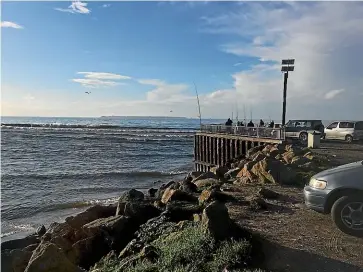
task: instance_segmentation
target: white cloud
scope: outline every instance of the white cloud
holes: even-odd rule
[[[77,79],[72,79],[73,82],[80,83],[82,86],[91,88],[110,87],[116,86],[121,84],[122,83],[111,81],[102,80],[96,79],[91,79],[85,78],[83,79],[79,78],[75,78]]]
[[[23,26],[20,25],[14,22],[8,21],[1,21],[1,27],[6,28],[12,28],[19,29],[23,29]]]
[[[107,8],[111,6],[111,4],[103,4],[102,6],[103,8]]]
[[[232,65],[236,67],[241,65],[243,63],[234,63],[236,64]]]
[[[131,77],[123,75],[115,74],[116,73],[96,72],[77,72],[77,74],[84,75],[84,78],[77,78],[70,80],[72,81],[80,84],[85,87],[92,88],[111,87],[119,85],[123,85],[125,84],[116,80],[126,80],[131,79]]]
[[[344,89],[339,89],[335,90],[332,90],[326,93],[324,96],[325,99],[329,100],[334,98],[341,93],[345,91]]]
[[[77,74],[82,74],[86,75],[83,77],[92,79],[109,80],[122,80],[131,79],[131,77],[123,75],[115,74],[115,73],[97,72],[77,72]]]
[[[238,10],[213,17],[203,17],[204,31],[221,34],[235,35],[235,42],[221,45],[222,51],[242,57],[251,57],[256,58],[256,63],[263,62],[265,66],[255,65],[249,69],[233,74],[234,84],[233,90],[238,94],[239,99],[257,109],[262,113],[270,111],[272,103],[281,103],[283,79],[280,69],[281,58],[296,58],[295,71],[289,74],[288,85],[288,114],[304,117],[308,105],[318,104],[320,99],[328,99],[330,103],[336,103],[333,99],[345,89],[347,94],[339,97],[340,102],[337,107],[343,109],[350,105],[356,104],[356,96],[363,88],[361,65],[363,58],[363,4],[356,2],[330,2],[288,3],[280,4],[262,2],[264,3],[242,3],[240,12]],[[316,114],[324,114],[329,118],[331,104],[326,103],[317,109]],[[357,116],[363,114],[363,107],[354,108],[349,107],[350,111]]]
[[[86,7],[89,5],[85,2],[77,1],[73,1],[71,5],[67,8],[66,9],[62,8],[55,8],[55,10],[63,12],[76,13],[84,14],[88,14],[92,11]]]
[[[161,80],[157,79],[140,79],[137,81],[141,84],[154,86],[155,88],[147,93],[147,100],[150,101],[175,101],[182,100],[186,98],[185,91],[187,91],[189,87],[185,84],[169,84]]]

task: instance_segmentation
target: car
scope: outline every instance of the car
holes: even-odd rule
[[[321,120],[291,120],[284,126],[285,130],[285,137],[288,138],[294,138],[302,140],[300,141],[306,142],[308,138],[308,133],[314,131],[319,131],[322,135],[323,137],[324,131],[324,126]]]
[[[324,139],[344,140],[349,143],[353,142],[355,140],[363,140],[363,121],[336,121],[328,125],[324,130]]]
[[[313,176],[304,188],[304,193],[305,205],[309,208],[316,211],[327,214],[330,214],[336,226],[343,232],[347,234],[356,236],[363,237],[363,161],[356,162],[343,165],[323,171]]]

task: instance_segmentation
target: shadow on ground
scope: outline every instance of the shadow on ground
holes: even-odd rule
[[[363,268],[340,261],[305,251],[286,247],[276,244],[260,238],[260,246],[264,254],[264,260],[261,268],[271,271],[292,272],[290,271],[299,272],[363,272]]]

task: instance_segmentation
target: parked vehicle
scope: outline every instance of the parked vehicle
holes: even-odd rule
[[[350,143],[354,141],[355,140],[362,140],[363,138],[363,121],[336,121],[327,126],[324,130],[324,137],[327,139],[345,140],[345,141]]]
[[[285,126],[285,134],[286,138],[296,138],[301,140],[302,141],[306,142],[308,138],[308,133],[314,131],[319,131],[323,136],[324,132],[324,126],[321,120],[290,120]]]
[[[305,186],[304,191],[305,205],[309,208],[322,213],[331,213],[332,218],[338,228],[345,233],[356,236],[363,237],[363,161],[347,164],[338,167],[323,171],[313,176],[310,180],[309,184]]]

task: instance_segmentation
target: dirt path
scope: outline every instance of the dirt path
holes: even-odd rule
[[[278,200],[268,201],[269,207],[267,211],[252,211],[242,205],[232,204],[228,206],[231,217],[240,225],[245,227],[261,237],[263,250],[265,254],[264,266],[274,271],[295,271],[302,272],[319,271],[336,272],[340,271],[349,272],[363,271],[363,239],[349,236],[339,231],[332,222],[330,215],[324,215],[307,209],[304,205],[302,188],[297,188],[274,186],[268,186],[273,190],[280,193],[283,197]],[[322,148],[314,152],[322,154],[335,155],[334,160],[340,164],[363,160],[363,145],[350,145],[334,143],[323,143]],[[233,188],[238,191],[233,193],[238,199],[244,199],[252,194],[257,194],[259,187],[247,186]]]

